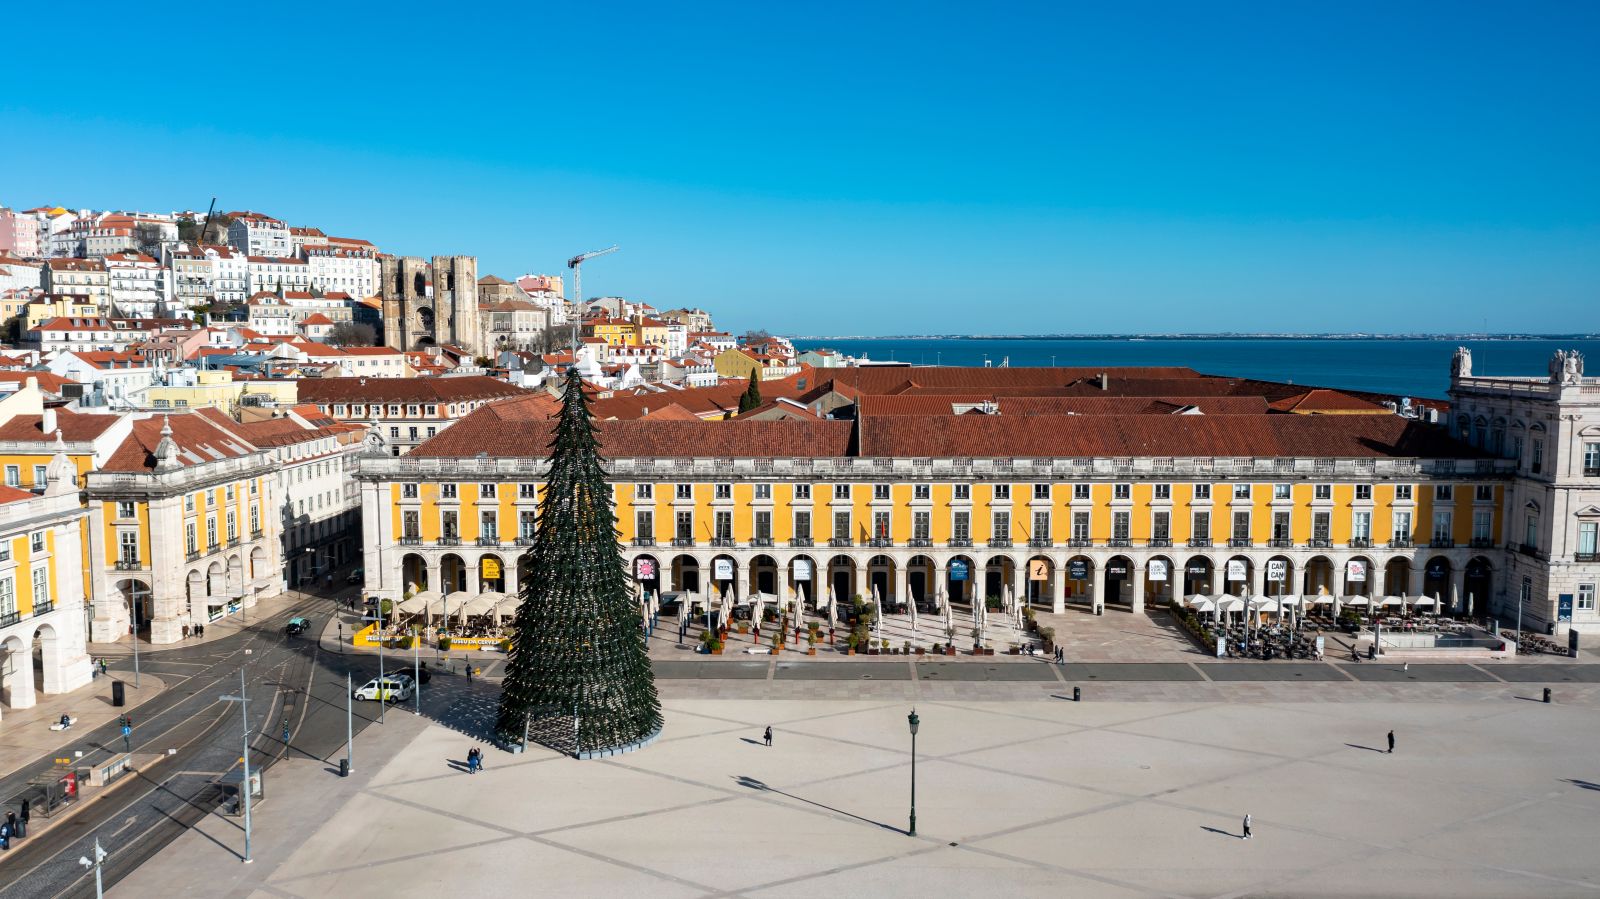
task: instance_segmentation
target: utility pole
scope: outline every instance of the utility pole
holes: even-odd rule
[[[89,856],[80,857],[79,863],[87,868],[92,869],[95,875],[96,899],[102,899],[103,893],[102,867],[107,854],[101,847],[96,836],[94,843],[94,854],[92,862]]]
[[[240,669],[241,691],[237,696],[226,694],[218,698],[223,702],[240,702],[243,729],[243,742],[241,796],[244,819],[244,856],[242,861],[247,864],[253,861],[251,853],[251,796],[252,788],[249,763],[250,735],[248,715],[245,670],[242,664]]]

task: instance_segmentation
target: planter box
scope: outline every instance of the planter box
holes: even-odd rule
[[[723,647],[713,647],[710,654],[719,655],[723,654]]]
[[[985,648],[984,653],[985,656],[992,656],[995,654],[995,650],[992,648]]]
[[[924,655],[925,649],[922,647],[917,647],[915,650],[916,655],[920,656]]]
[[[952,646],[946,648],[946,655],[952,657],[957,655],[957,650]]]
[[[816,647],[812,646],[807,650],[807,655],[811,656],[815,656],[817,653]]]

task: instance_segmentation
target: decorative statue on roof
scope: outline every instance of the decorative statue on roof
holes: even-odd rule
[[[362,455],[377,456],[387,455],[386,443],[378,426],[372,425],[367,430],[363,442]]]
[[[1571,350],[1566,352],[1565,358],[1563,363],[1561,383],[1568,385],[1575,385],[1581,383],[1584,371],[1583,358],[1582,354],[1576,350]]]
[[[1472,377],[1472,362],[1471,351],[1467,348],[1458,346],[1454,354],[1451,365],[1451,374],[1453,378],[1459,378]]]

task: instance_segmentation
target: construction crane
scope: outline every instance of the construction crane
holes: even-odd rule
[[[567,266],[574,271],[574,307],[582,303],[581,282],[581,265],[590,259],[616,252],[620,249],[617,244],[605,249],[583,253],[568,259]],[[572,327],[572,346],[575,362],[579,345],[579,319],[575,316]]]

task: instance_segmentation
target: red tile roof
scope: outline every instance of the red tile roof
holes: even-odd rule
[[[257,451],[237,433],[238,424],[230,421],[223,426],[206,414],[186,413],[155,416],[133,422],[131,434],[111,454],[99,471],[140,472],[154,470],[155,452],[162,437],[161,430],[170,421],[173,439],[179,447],[178,462],[183,466],[201,464],[227,458],[239,458]]]
[[[482,376],[431,378],[373,378],[351,377],[307,379],[298,383],[298,397],[301,402],[322,405],[333,403],[434,403],[492,399],[525,395],[529,392],[498,379]]]

